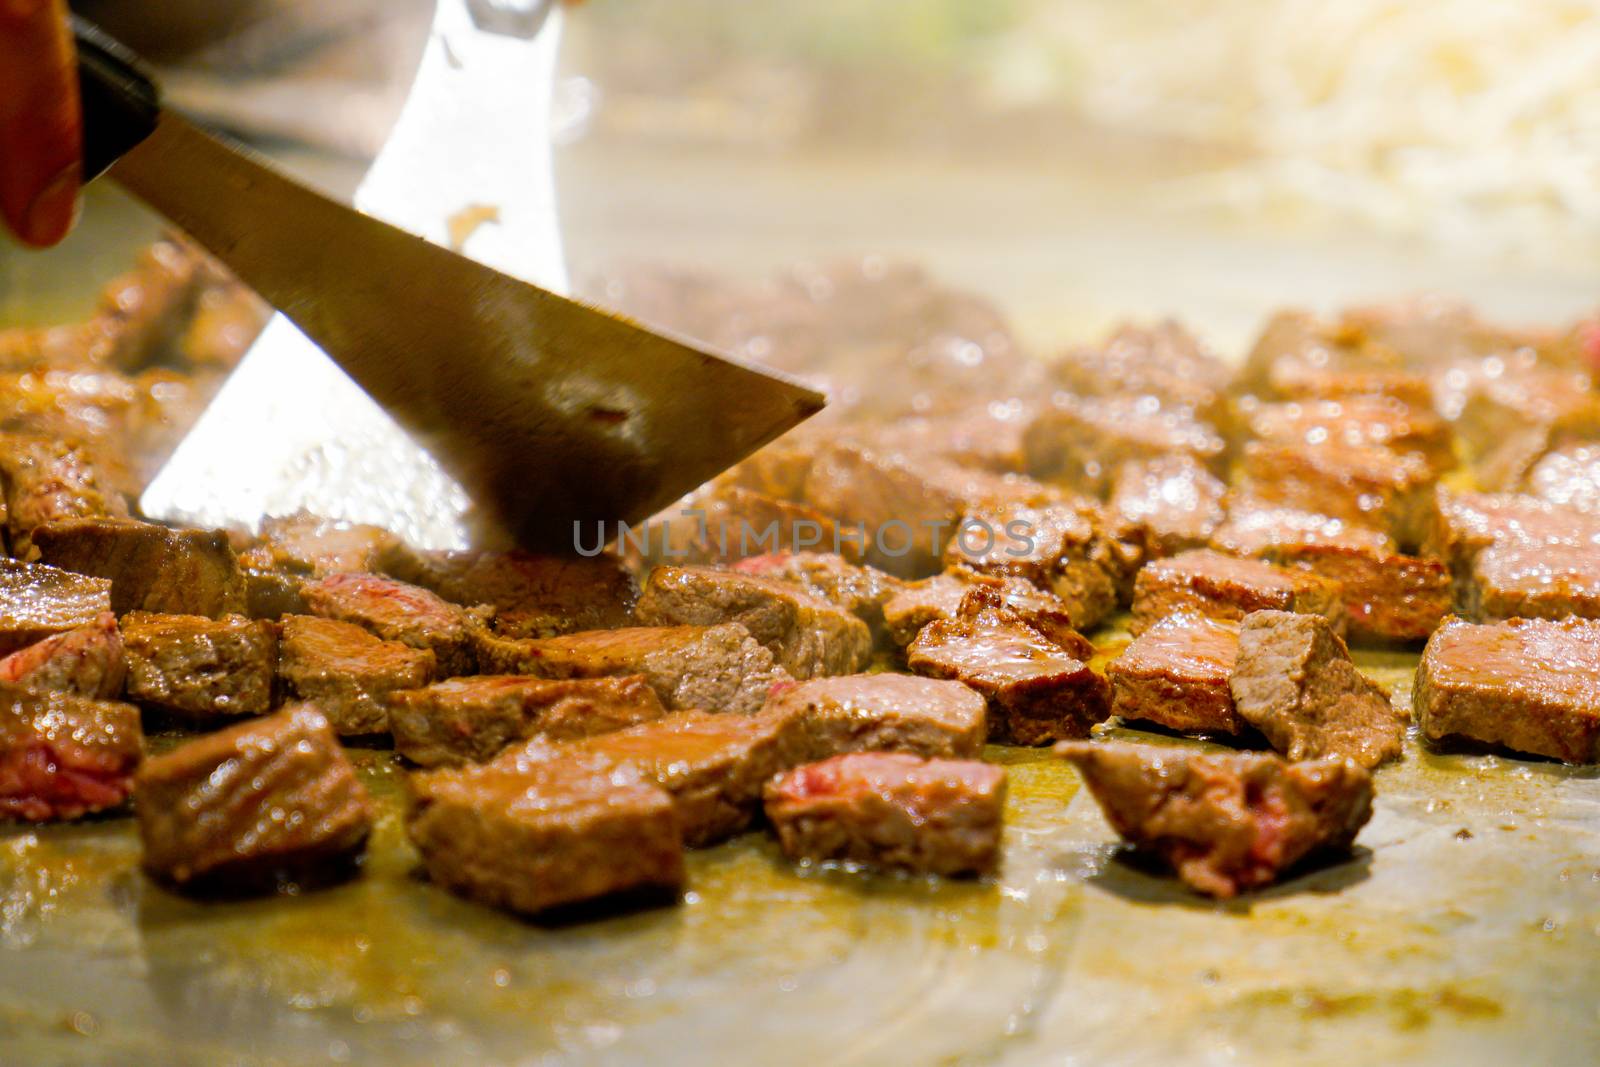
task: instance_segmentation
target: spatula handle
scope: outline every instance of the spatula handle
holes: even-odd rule
[[[158,87],[140,58],[94,25],[74,15],[72,22],[76,44],[83,126],[83,173],[85,181],[95,178],[154,131],[161,108]]]

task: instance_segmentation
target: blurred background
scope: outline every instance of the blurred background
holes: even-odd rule
[[[740,0],[589,0],[569,13],[556,106],[558,202],[572,276],[589,280],[640,263],[693,267],[744,280],[798,263],[875,253],[924,265],[940,278],[991,297],[1031,345],[1045,350],[1101,332],[1116,319],[1177,314],[1225,352],[1244,346],[1270,308],[1290,304],[1324,308],[1428,290],[1462,296],[1497,318],[1548,323],[1577,317],[1600,299],[1600,6],[1559,0],[1196,0],[1180,5],[1143,0]],[[85,0],[74,6],[159,63],[174,103],[244,138],[329,190],[347,196],[382,141],[409,84],[433,6],[425,0]],[[0,250],[0,316],[13,322],[72,313],[79,279],[105,280],[154,226],[109,191],[95,190],[79,235],[47,257]]]

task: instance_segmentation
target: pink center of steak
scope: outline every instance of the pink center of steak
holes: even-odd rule
[[[116,766],[88,754],[61,750],[42,740],[35,740],[14,747],[0,754],[0,814],[34,821],[52,818],[74,818],[85,813],[113,807],[121,803],[129,793],[132,781],[131,768]]]

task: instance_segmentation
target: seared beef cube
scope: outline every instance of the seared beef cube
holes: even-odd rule
[[[111,607],[119,616],[135,610],[169,614],[203,615],[214,618],[243,608],[243,584],[233,550],[224,531],[176,530],[153,524],[128,520],[77,519],[50,522],[33,530],[33,540],[43,562],[64,569],[111,580]]]
[[[1259,557],[1284,544],[1324,544],[1346,546],[1385,554],[1395,552],[1394,539],[1382,531],[1317,512],[1275,503],[1234,490],[1227,499],[1228,518],[1212,535],[1211,547],[1231,555]]]
[[[127,698],[178,715],[195,725],[208,726],[225,717],[265,714],[272,706],[273,684],[277,668],[277,636],[270,624],[232,615],[215,620],[202,616],[131,612],[122,619],[122,635],[128,661]]]
[[[226,371],[235,367],[266,323],[272,310],[247,287],[236,282],[224,282],[207,285],[195,298],[192,315],[177,342],[178,351],[189,366],[198,370],[212,369]]]
[[[797,502],[805,500],[807,480],[819,452],[831,443],[835,430],[820,430],[818,422],[806,422],[755,452],[729,471],[727,475],[730,483],[765,496]]]
[[[333,520],[301,512],[291,516],[267,518],[263,522],[257,543],[240,553],[240,563],[254,570],[277,571],[308,578],[348,573],[371,573],[404,559],[408,550],[396,535],[378,526]]]
[[[741,561],[733,568],[741,572],[795,583],[812,595],[829,602],[861,619],[876,636],[883,635],[885,628],[883,609],[888,600],[906,588],[906,583],[874,567],[853,564],[834,553],[797,552],[755,556]]]
[[[1205,545],[1225,517],[1223,502],[1227,487],[1204,465],[1190,455],[1177,454],[1123,464],[1113,472],[1110,507],[1130,523],[1143,524],[1150,532],[1153,551],[1164,556]]]
[[[1052,374],[1067,390],[1080,396],[1130,395],[1154,397],[1170,409],[1189,409],[1205,420],[1220,421],[1228,408],[1225,393],[1231,373],[1228,365],[1203,348],[1187,330],[1176,322],[1164,321],[1150,328],[1123,324],[1102,345],[1070,350],[1051,366]]]
[[[480,669],[488,673],[521,673],[557,679],[641,674],[669,709],[696,709],[747,714],[759,711],[773,685],[793,680],[775,661],[770,651],[752,638],[742,625],[730,623],[716,626],[632,627],[567,635],[550,639],[513,641],[479,633],[478,654]]]
[[[926,759],[909,753],[850,753],[800,767],[767,783],[764,807],[787,857],[806,862],[841,860],[885,869],[942,875],[987,874],[997,869],[1005,792],[1004,768],[974,760]]]
[[[1330,758],[1347,759],[1369,768],[1401,754],[1406,719],[1392,707],[1388,692],[1356,670],[1343,641],[1323,617],[1279,611],[1254,611],[1240,625],[1238,653],[1229,683],[1238,715],[1261,732],[1273,746],[1291,760]]]
[[[1195,550],[1147,565],[1138,575],[1130,631],[1136,635],[1176,611],[1190,609],[1218,619],[1237,620],[1255,610],[1274,609],[1321,615],[1341,631],[1345,625],[1341,587],[1336,583],[1299,570],[1292,570],[1253,560],[1235,558],[1208,550]]]
[[[1425,375],[1395,370],[1375,370],[1319,371],[1304,366],[1279,376],[1274,394],[1288,401],[1311,403],[1345,400],[1365,401],[1375,399],[1385,402],[1403,404],[1415,412],[1423,412],[1437,408],[1435,382]]]
[[[468,674],[476,668],[465,610],[422,588],[373,574],[334,574],[304,585],[302,592],[311,615],[356,623],[384,640],[396,641],[414,648],[432,650],[440,677]]]
[[[626,769],[598,768],[578,762],[557,761],[521,768],[482,766],[414,774],[410,782],[412,801],[407,828],[431,880],[472,900],[526,914],[625,893],[651,892],[676,895],[684,882],[682,840],[673,804],[668,794]]]
[[[1225,451],[1225,444],[1212,427],[1197,420],[1188,409],[1164,407],[1157,398],[1148,396],[1108,396],[1083,397],[1059,392],[1027,428],[1024,440],[1030,475],[1062,483],[1084,493],[1101,496],[1108,488],[1112,475],[1127,461],[1145,461],[1172,454],[1188,455],[1209,468],[1217,467]]]
[[[497,631],[505,636],[534,638],[630,625],[637,591],[632,577],[616,558],[608,554],[587,558],[538,555],[518,550],[503,553],[471,552],[402,553],[388,561],[382,569],[392,577],[429,589],[447,600],[466,607],[493,605]]]
[[[307,616],[287,616],[283,621],[277,674],[291,695],[317,704],[340,735],[360,735],[384,732],[389,729],[388,700],[392,692],[419,688],[432,682],[436,663],[432,651],[414,649],[399,642],[381,640],[361,627],[341,621]]]
[[[111,582],[44,565],[0,558],[0,654],[10,654],[51,636],[98,624],[103,614],[111,610]]]
[[[935,416],[902,418],[886,425],[877,433],[869,433],[868,439],[883,442],[905,454],[922,455],[966,466],[1002,473],[1023,471],[1026,461],[1023,445],[1023,434],[1034,413],[1032,405],[1020,399],[993,401],[981,406]]]
[[[1317,852],[1345,852],[1372,814],[1373,784],[1369,771],[1347,761],[1330,759],[1289,763],[1272,754],[1204,755],[1185,750],[1140,745],[1075,743],[1058,745],[1055,751],[1075,765],[1114,831],[1128,843],[1163,860],[1191,889],[1224,900],[1273,882],[1300,860]]]
[[[1439,492],[1436,524],[1423,548],[1426,553],[1444,560],[1458,579],[1468,578],[1478,553],[1495,543],[1577,546],[1600,543],[1600,517],[1522,495],[1464,493]]]
[[[148,246],[133,269],[113,280],[101,291],[96,319],[112,343],[108,359],[122,368],[136,368],[161,355],[180,329],[200,279],[201,255],[191,246],[168,238]]]
[[[1429,640],[1413,683],[1413,702],[1424,736],[1434,740],[1458,737],[1574,763],[1600,763],[1600,622],[1570,618],[1561,620],[1514,620],[1481,626],[1450,618]]]
[[[848,674],[865,668],[871,656],[872,642],[868,627],[859,619],[828,602],[806,594],[796,585],[743,573],[695,567],[658,567],[649,575],[635,612],[642,623],[655,626],[739,624],[773,653],[775,661],[795,678]]]
[[[1352,524],[1370,526],[1388,533],[1403,550],[1422,543],[1434,521],[1436,472],[1425,462],[1413,455],[1402,455],[1379,448],[1352,448],[1335,445],[1290,445],[1256,442],[1246,447],[1242,464],[1240,487],[1267,501],[1322,513]]]
[[[862,550],[857,538],[843,538],[834,519],[809,506],[756,492],[723,479],[679,501],[639,527],[619,532],[617,548],[642,564],[729,563],[763,553],[799,551],[815,547],[844,552],[859,560]]]
[[[856,751],[904,751],[930,757],[978,757],[987,736],[986,704],[983,697],[962,683],[898,674],[885,673],[812,680],[776,690],[766,707],[800,715],[805,724],[813,759]]]
[[[1600,400],[1593,396],[1589,374],[1541,366],[1512,368],[1509,372],[1482,376],[1464,401],[1455,429],[1470,453],[1481,460],[1510,442],[1540,439],[1544,432],[1555,425],[1575,435],[1593,437],[1600,433]]]
[[[1405,371],[1402,359],[1389,348],[1372,342],[1363,331],[1321,321],[1306,312],[1290,310],[1277,313],[1266,326],[1236,378],[1237,389],[1265,397],[1318,395],[1313,390],[1331,374],[1382,374]]]
[[[1097,527],[1098,512],[1073,501],[1040,506],[1000,505],[975,509],[962,516],[945,550],[946,565],[991,575],[1020,577],[1062,599],[1077,626],[1093,627],[1117,606],[1123,563],[1111,539]]]
[[[963,620],[980,620],[997,616],[1007,621],[1020,621],[1073,657],[1086,662],[1096,654],[1093,644],[1073,628],[1063,601],[1017,578],[996,579],[985,575],[973,575],[952,617]]]
[[[1240,734],[1248,727],[1235,708],[1228,681],[1238,652],[1239,628],[1235,622],[1212,619],[1198,612],[1182,611],[1162,619],[1141,633],[1106,670],[1112,689],[1112,713],[1126,720],[1148,721],[1183,733]]]
[[[1076,658],[1087,660],[1094,655],[1094,646],[1076,630],[1068,605],[1060,598],[1017,576],[998,577],[955,567],[935,577],[911,584],[885,604],[885,617],[891,640],[901,648],[910,644],[922,627],[937,619],[949,620],[974,614],[998,599],[998,603],[1016,614],[1022,621]]]
[[[202,737],[145,762],[136,779],[135,796],[146,871],[180,887],[229,890],[269,888],[278,880],[321,879],[329,866],[345,863],[362,850],[375,816],[371,802],[327,720],[314,706],[300,705]]]
[[[935,621],[924,626],[906,650],[909,668],[920,675],[960,680],[985,697],[989,706],[989,732],[992,740],[1032,746],[1060,739],[1087,736],[1090,727],[1109,716],[1109,685],[1082,661],[1071,656],[1008,611],[990,609],[974,617]]]
[[[1388,396],[1349,396],[1336,399],[1307,400],[1258,406],[1249,413],[1246,425],[1251,438],[1280,444],[1331,445],[1355,448],[1385,448],[1397,453],[1419,455],[1434,471],[1450,471],[1456,464],[1451,428],[1429,407],[1417,408]]]
[[[110,699],[121,695],[126,672],[124,648],[115,616],[108,610],[93,623],[49,637],[0,659],[0,681],[35,689],[57,690],[93,699]]]
[[[1529,472],[1525,481],[1526,491],[1534,498],[1592,513],[1600,512],[1600,446],[1584,443],[1576,443],[1555,448],[1543,455]]]
[[[786,709],[772,709],[749,717],[684,710],[635,727],[560,746],[547,746],[540,740],[504,753],[492,765],[513,767],[550,759],[599,760],[617,767],[630,767],[671,794],[686,846],[710,845],[747,828],[760,806],[762,786],[776,774],[802,762],[810,752],[803,719]]]
[[[128,513],[123,497],[107,484],[84,450],[61,440],[18,434],[0,434],[0,475],[5,487],[5,516],[13,553],[21,557],[29,553],[33,528],[50,521],[83,517],[124,517]]]
[[[1463,600],[1464,612],[1479,621],[1518,618],[1560,619],[1565,617],[1600,618],[1600,544],[1530,544],[1508,541],[1492,545],[1476,555],[1471,570],[1471,583]]]
[[[978,576],[961,568],[953,568],[933,577],[910,583],[886,602],[884,610],[885,624],[891,641],[900,648],[909,645],[924,626],[938,619],[954,619],[958,613],[961,602],[971,584]],[[1034,588],[1027,580],[1014,578],[1008,580],[990,579]]]
[[[33,821],[68,820],[121,805],[132,789],[134,773],[143,757],[143,740],[138,710],[129,704],[88,699],[67,693],[0,684],[0,818]]]
[[[617,730],[662,717],[666,712],[654,690],[639,676],[575,680],[549,680],[520,675],[484,675],[465,678],[453,678],[421,689],[397,691],[390,696],[389,723],[397,751],[422,767],[486,761],[513,742],[534,736],[555,740],[569,740]]]

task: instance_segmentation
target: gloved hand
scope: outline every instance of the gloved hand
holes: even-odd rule
[[[0,0],[0,218],[24,243],[42,248],[59,242],[73,225],[81,180],[81,122],[74,51],[65,0]]]

